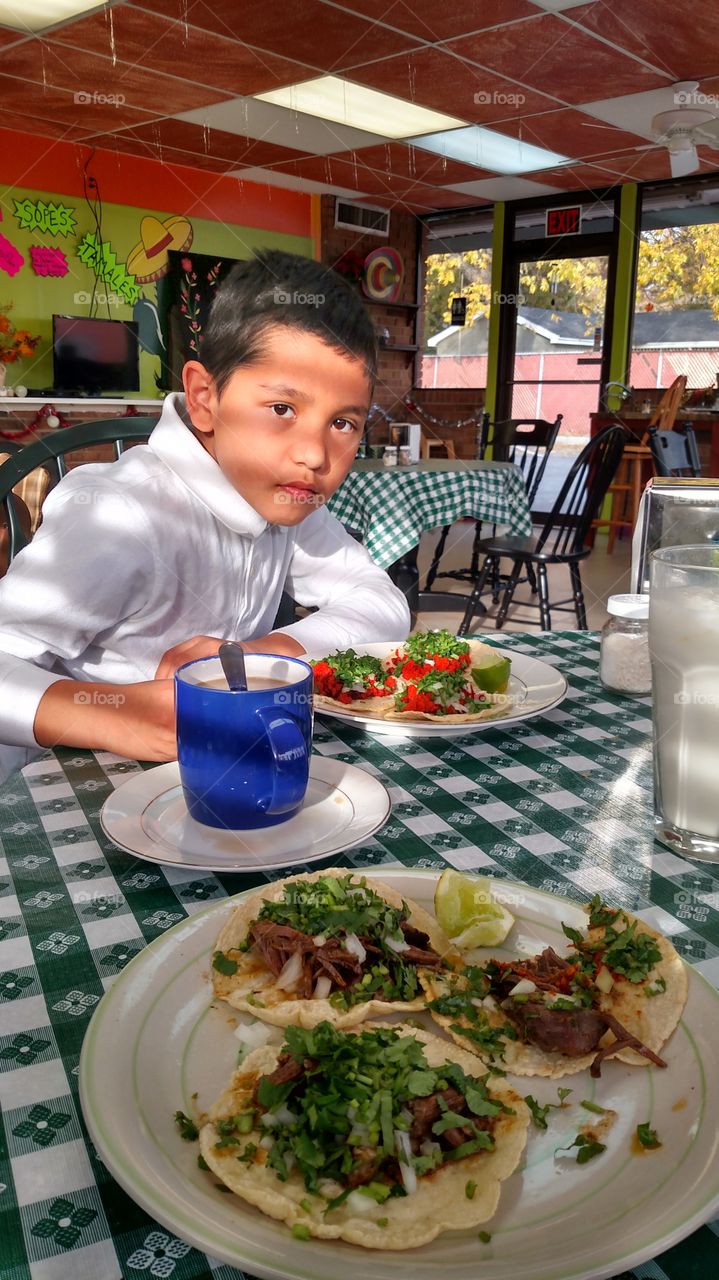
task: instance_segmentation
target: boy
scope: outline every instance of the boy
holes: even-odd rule
[[[376,369],[374,328],[357,296],[334,272],[314,261],[278,251],[266,251],[234,267],[218,290],[202,342],[201,359],[188,362],[183,369],[184,395],[169,395],[148,444],[130,449],[114,464],[94,464],[73,470],[47,498],[42,526],[0,583],[0,745],[0,777],[21,766],[41,747],[60,745],[103,749],[130,757],[160,761],[176,758],[173,673],[184,661],[216,653],[223,638],[241,640],[246,651],[299,655],[372,641],[404,639],[411,625],[405,598],[323,506],[350,470],[371,402]],[[285,585],[299,603],[319,610],[276,633],[271,629]]]

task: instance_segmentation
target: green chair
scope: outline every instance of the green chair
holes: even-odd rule
[[[159,419],[152,417],[130,416],[89,422],[58,430],[17,450],[0,467],[0,504],[8,538],[7,557],[9,565],[17,554],[30,540],[26,522],[24,528],[13,489],[34,471],[43,470],[47,473],[49,481],[42,498],[67,472],[66,454],[102,444],[113,444],[115,457],[119,459],[128,441],[147,440]],[[0,452],[6,451],[4,442],[0,442]]]

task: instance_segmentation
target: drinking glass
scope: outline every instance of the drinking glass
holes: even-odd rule
[[[650,583],[649,641],[652,670],[655,800],[655,826],[657,837],[677,852],[701,861],[719,862],[719,545],[705,544],[664,548],[651,556]]]

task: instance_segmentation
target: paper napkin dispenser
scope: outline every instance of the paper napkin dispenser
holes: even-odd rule
[[[631,592],[643,593],[649,590],[649,564],[651,553],[663,547],[715,543],[719,551],[719,479],[668,478],[655,477],[647,486],[642,496],[632,546]]]

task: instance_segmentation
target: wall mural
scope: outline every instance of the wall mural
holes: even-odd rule
[[[106,239],[99,242],[94,232],[87,232],[77,247],[77,255],[82,263],[90,267],[97,279],[107,284],[129,304],[133,304],[140,296],[140,291],[132,275],[128,274],[125,264],[118,261],[115,253]]]
[[[26,198],[22,200],[14,199],[15,215],[21,229],[51,234],[55,236],[72,236],[76,231],[75,211],[67,205]]]
[[[131,250],[127,260],[127,271],[135,277],[138,284],[156,281],[168,273],[170,269],[169,252],[187,250],[193,241],[193,228],[187,217],[173,216],[162,222],[154,216],[147,216],[142,219],[140,230],[140,242]]]
[[[32,268],[36,275],[44,277],[64,277],[69,272],[69,265],[64,252],[58,247],[54,247],[38,245],[32,245],[29,250]]]

